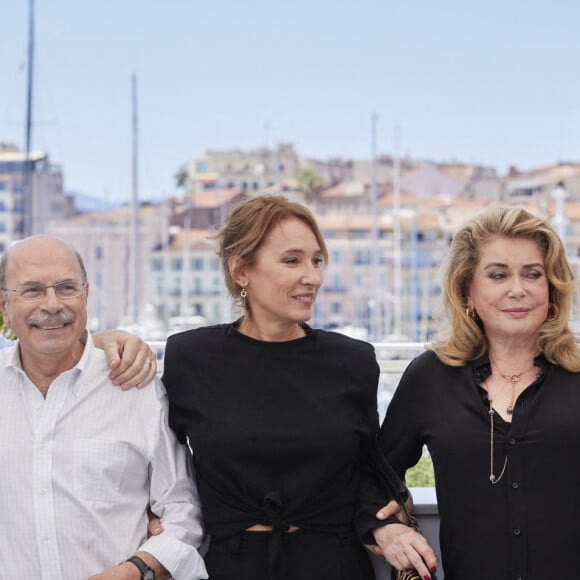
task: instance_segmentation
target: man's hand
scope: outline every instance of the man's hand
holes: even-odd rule
[[[89,577],[89,580],[140,580],[141,575],[137,567],[131,563],[123,563],[96,575]]]
[[[88,580],[140,580],[141,574],[137,566],[130,562],[124,562],[105,571],[99,574],[91,576]],[[137,552],[135,555],[140,557],[155,573],[156,580],[169,580],[171,576],[165,568],[152,556],[146,552]]]
[[[137,336],[127,332],[118,330],[97,332],[93,337],[94,345],[104,350],[111,370],[109,376],[115,385],[125,389],[135,386],[141,387],[153,379],[157,370],[157,364],[155,355],[151,350],[147,343]]]

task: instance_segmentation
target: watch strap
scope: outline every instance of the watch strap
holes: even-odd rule
[[[132,556],[125,561],[130,562],[134,564],[139,570],[141,574],[141,578],[143,579],[146,572],[152,572],[154,575],[154,571],[138,556]]]

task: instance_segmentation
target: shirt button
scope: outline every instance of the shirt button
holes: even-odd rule
[[[44,541],[48,541],[49,539],[49,537],[45,535],[41,537],[41,540]]]
[[[519,536],[521,534],[521,530],[519,528],[515,528],[513,531],[513,534],[517,536]]]
[[[512,437],[512,438],[509,439],[509,443],[512,445],[515,445],[516,443],[516,439]]]
[[[46,491],[44,490],[40,490],[40,495],[42,495],[42,496],[46,494]]]
[[[513,482],[512,484],[512,488],[514,489],[518,489],[519,488],[519,484],[517,482]]]

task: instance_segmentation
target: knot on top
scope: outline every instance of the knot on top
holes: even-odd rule
[[[279,491],[269,491],[264,498],[263,510],[267,517],[275,532],[288,532],[291,526],[283,519],[282,514],[283,502]]]

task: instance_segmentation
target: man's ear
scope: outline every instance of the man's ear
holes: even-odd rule
[[[236,284],[244,288],[248,283],[246,263],[244,259],[239,256],[231,256],[228,260],[228,267],[230,275]]]

